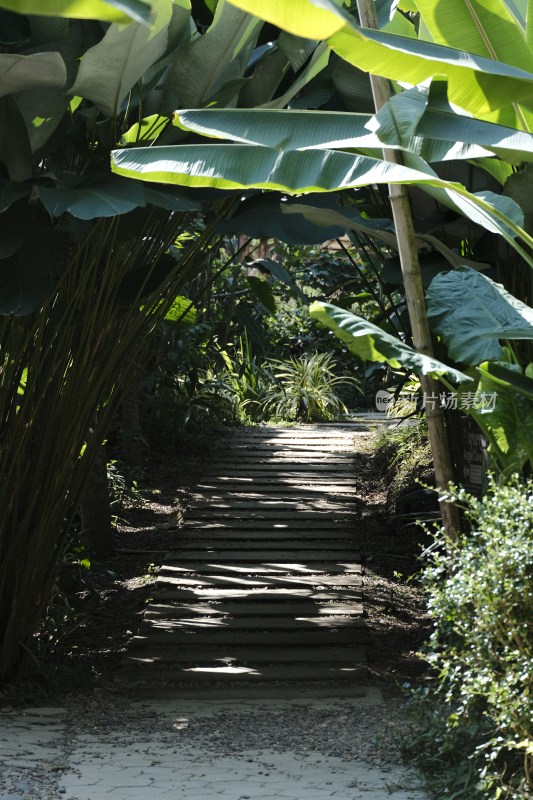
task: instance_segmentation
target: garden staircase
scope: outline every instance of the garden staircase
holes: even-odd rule
[[[175,548],[166,555],[137,636],[133,638],[121,671],[123,679],[204,685],[215,682],[338,681],[351,683],[366,677],[361,566],[358,548],[359,508],[353,462],[353,425],[320,424],[286,428],[254,428],[235,433],[215,450],[203,478],[192,497],[184,525],[177,531]]]

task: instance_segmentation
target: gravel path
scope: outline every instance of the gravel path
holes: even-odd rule
[[[211,797],[229,800],[284,798],[291,800],[336,798],[343,800],[427,800],[414,774],[401,764],[400,745],[412,733],[398,697],[383,698],[379,689],[368,687],[357,697],[322,697],[317,696],[217,699],[196,699],[185,696],[135,701],[103,691],[69,701],[65,709],[0,710],[0,800],[31,798],[35,800],[104,800],[145,800],[162,797],[189,800],[206,800]]]

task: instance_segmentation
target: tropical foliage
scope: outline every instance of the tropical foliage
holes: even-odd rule
[[[188,1],[78,2],[75,18],[68,18],[71,4],[18,2],[0,4],[3,38],[0,68],[2,119],[10,123],[0,136],[2,260],[0,299],[3,368],[0,378],[2,441],[1,447],[3,515],[0,536],[0,602],[5,611],[0,628],[0,673],[13,667],[26,646],[45,605],[55,570],[90,471],[112,418],[133,377],[131,365],[143,360],[145,346],[183,286],[201,270],[211,246],[216,249],[221,238],[214,228],[236,201],[220,197],[194,198],[184,193],[128,181],[108,173],[109,151],[119,142],[152,142],[156,136],[175,136],[167,121],[184,86],[188,86],[187,102],[232,103],[241,89],[247,64],[254,70],[269,50],[255,48],[262,23],[222,2],[205,34],[196,28]],[[101,552],[110,552],[109,538],[96,543]],[[209,56],[210,68],[193,66]],[[298,44],[286,37],[288,53]],[[208,221],[199,216],[200,209],[210,213]]]
[[[327,42],[331,55],[350,67],[353,80],[361,69],[398,81],[395,95],[375,114],[360,111],[302,110],[298,103],[282,98],[291,108],[221,109],[178,110],[172,122],[182,131],[233,143],[190,143],[190,139],[175,147],[123,149],[112,154],[112,169],[120,175],[185,186],[231,189],[260,188],[299,194],[357,189],[362,186],[399,183],[415,186],[490,234],[498,233],[516,253],[519,263],[516,275],[523,274],[524,263],[533,266],[525,195],[516,182],[516,170],[531,160],[532,147],[530,90],[533,74],[529,71],[533,61],[527,15],[515,4],[497,0],[489,8],[456,3],[458,24],[446,21],[437,0],[417,3],[383,3],[380,9],[381,30],[362,29],[352,5],[328,0],[318,5],[310,0],[300,0],[287,9],[284,4],[231,0],[236,7],[253,12],[288,31]],[[395,245],[395,230],[335,209],[314,211],[307,202],[282,206],[284,213],[301,213],[308,221],[337,224],[355,231],[374,227],[374,236]],[[442,256],[441,269],[468,265],[486,271],[487,264],[471,262],[468,240],[463,240],[460,252],[446,246],[441,236],[417,234],[418,247]],[[515,447],[501,430],[501,419],[489,432],[497,466],[510,471],[530,459],[526,452],[507,457]],[[419,374],[443,375],[443,366],[430,365],[423,355],[403,352],[405,366]],[[491,176],[482,192],[455,177],[464,175],[461,162],[474,162],[475,169]],[[382,147],[402,150],[403,163],[394,162],[382,156]],[[363,357],[384,361],[383,352],[367,346]],[[483,393],[494,377],[484,372]],[[460,378],[456,369],[454,381],[474,381],[470,374]],[[338,95],[329,95],[329,109],[333,108]],[[504,416],[515,415],[517,408],[505,409]],[[388,363],[401,364],[398,353]],[[405,342],[396,342],[395,349],[402,350]],[[369,342],[369,336],[359,336],[359,342]],[[369,324],[360,320],[361,331]]]
[[[517,340],[533,340],[533,313],[530,307],[508,294],[502,287],[471,268],[461,268],[437,275],[431,283],[427,294],[429,319],[433,330],[447,346],[449,354],[460,368],[450,367],[418,352],[380,328],[344,309],[318,302],[312,305],[310,313],[332,329],[356,356],[364,360],[387,363],[394,368],[402,367],[418,375],[428,373],[439,378],[452,393],[457,393],[457,405],[473,416],[489,440],[494,468],[507,476],[521,470],[527,462],[533,466],[533,430],[530,423],[533,418],[533,365],[520,365],[513,344]],[[465,392],[469,395],[470,402],[466,402]]]

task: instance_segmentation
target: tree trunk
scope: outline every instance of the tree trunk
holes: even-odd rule
[[[112,519],[107,471],[106,445],[102,445],[97,452],[90,472],[84,487],[81,499],[80,508],[82,530],[81,538],[90,555],[98,559],[110,558],[114,553],[114,544],[112,536]]]
[[[398,245],[399,253],[414,347],[420,352],[429,356],[433,355],[433,349],[427,317],[424,292],[416,244],[412,214],[408,193],[404,186],[390,184],[389,191]],[[426,404],[426,413],[437,487],[441,492],[447,489],[448,485],[453,479],[453,473],[443,412],[438,402]],[[449,503],[440,501],[440,508],[444,526],[449,539],[454,539],[460,528],[460,520],[457,508]],[[388,79],[370,74],[375,107],[378,111],[393,95]],[[360,21],[363,26],[373,29],[377,28],[374,4],[371,0],[357,0]],[[439,397],[439,384],[428,376],[420,376],[420,382],[425,397]],[[401,152],[384,148],[383,155],[385,161],[398,164],[403,164]]]

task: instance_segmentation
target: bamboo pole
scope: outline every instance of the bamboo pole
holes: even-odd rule
[[[433,349],[427,317],[424,291],[416,243],[412,212],[407,191],[403,185],[389,184],[389,191],[396,234],[414,348],[424,354],[432,357]],[[446,490],[453,477],[450,454],[443,413],[438,401],[433,403],[426,403],[426,412],[436,483],[440,492]],[[458,508],[449,503],[440,500],[440,509],[446,534],[451,539],[455,539],[460,527]],[[376,112],[390,99],[393,93],[388,79],[370,74],[371,85]],[[367,28],[377,29],[374,0],[357,0],[357,4],[361,25]],[[425,398],[439,397],[439,384],[429,376],[420,376],[420,382]],[[398,151],[383,147],[383,159],[390,163],[403,164],[402,154]]]

